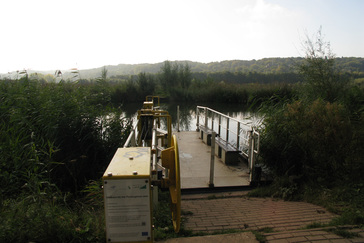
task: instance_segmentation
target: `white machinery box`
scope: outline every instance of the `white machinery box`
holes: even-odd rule
[[[119,148],[110,163],[103,176],[104,195],[105,213],[106,231],[107,242],[153,242],[152,232],[151,183],[151,168],[150,164],[151,158],[151,149],[148,147],[132,147],[130,148]]]

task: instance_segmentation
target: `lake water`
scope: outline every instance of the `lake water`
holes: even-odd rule
[[[170,103],[166,104],[161,104],[161,109],[168,111],[172,118],[172,127],[173,131],[177,131],[177,106],[179,106],[180,114],[180,131],[196,131],[196,106],[204,106],[212,109],[236,119],[240,121],[244,120],[245,121],[251,124],[251,126],[257,126],[261,123],[262,116],[255,112],[247,111],[247,108],[241,105],[237,104],[224,104],[212,103],[206,104],[184,103]],[[136,124],[137,111],[142,108],[142,103],[133,103],[122,106],[122,109],[124,113],[123,114],[126,118],[130,118],[134,120],[133,124]],[[200,120],[200,124],[204,122]]]

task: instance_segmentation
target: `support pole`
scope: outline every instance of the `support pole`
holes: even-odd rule
[[[227,118],[226,133],[226,142],[229,143],[229,126],[230,120],[228,116]]]
[[[136,145],[136,133],[134,129],[133,134],[131,138],[131,147],[135,147]]]
[[[211,130],[214,130],[214,114],[212,111],[211,116]]]
[[[236,149],[239,150],[240,144],[240,122],[238,122],[237,125],[237,133],[236,131],[237,136],[237,140]]]
[[[254,131],[251,131],[251,149],[250,153],[252,154],[250,154],[251,160],[251,170],[253,171],[255,164],[255,144]]]
[[[197,105],[196,110],[196,130],[198,133],[200,129],[199,128],[199,109]]]
[[[248,131],[249,146],[248,151],[248,166],[250,174],[250,181],[252,181],[252,155],[251,157],[252,153],[252,149],[253,137],[252,138],[253,134],[252,131]]]
[[[157,147],[158,143],[157,134],[157,122],[155,119],[153,123],[152,143],[152,180],[156,181],[157,179],[158,181],[158,166],[157,164],[158,160],[157,155],[158,157],[158,151]],[[152,199],[154,208],[157,208],[159,203],[158,188],[158,186],[153,186],[152,189]]]
[[[214,131],[212,132],[211,143],[211,152],[210,169],[210,176],[209,187],[212,188],[214,187],[214,166],[215,150],[215,142],[216,132]]]
[[[180,114],[179,105],[177,105],[177,132],[180,132]]]

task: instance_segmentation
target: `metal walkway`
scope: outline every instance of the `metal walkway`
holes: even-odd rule
[[[180,162],[181,184],[181,189],[204,188],[208,188],[210,180],[211,147],[206,145],[199,137],[199,132],[190,131],[188,132],[176,132],[175,135],[177,136],[179,149]],[[240,161],[235,166],[227,166],[215,155],[214,164],[214,187],[248,186],[250,185],[250,176],[248,167],[246,162]]]

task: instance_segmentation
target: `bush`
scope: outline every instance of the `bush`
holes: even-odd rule
[[[264,122],[265,127],[262,131],[262,140],[261,155],[265,163],[274,174],[278,176],[292,176],[306,180],[312,180],[329,185],[336,181],[344,178],[359,179],[360,175],[357,173],[349,175],[344,173],[350,170],[352,166],[359,166],[362,170],[363,165],[359,164],[353,165],[348,159],[351,155],[351,145],[353,141],[353,129],[344,106],[336,103],[329,103],[321,100],[317,100],[312,103],[308,104],[298,101],[285,105],[277,111],[276,110],[267,116]]]

